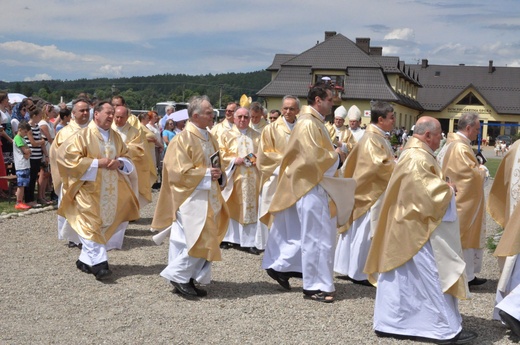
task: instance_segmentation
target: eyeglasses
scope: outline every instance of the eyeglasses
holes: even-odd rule
[[[269,117],[269,120],[275,120],[279,117]]]
[[[227,110],[226,108],[226,113],[232,113],[235,111],[231,110]]]
[[[241,115],[239,116],[237,116],[237,118],[242,119],[249,119],[249,116]]]

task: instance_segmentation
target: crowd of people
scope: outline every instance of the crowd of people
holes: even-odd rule
[[[303,299],[329,304],[336,300],[334,279],[345,279],[376,290],[373,326],[377,336],[457,345],[473,341],[478,334],[463,327],[457,300],[470,298],[470,289],[488,282],[477,275],[481,270],[485,238],[485,211],[484,184],[487,176],[471,146],[481,129],[477,113],[462,113],[456,131],[444,138],[439,121],[426,115],[418,119],[412,135],[402,132],[402,147],[398,160],[388,137],[396,125],[392,104],[378,100],[371,103],[370,124],[361,129],[361,112],[357,106],[336,108],[332,125],[324,120],[333,110],[332,91],[327,83],[319,82],[309,88],[306,106],[296,96],[284,96],[281,108],[268,112],[259,102],[227,103],[224,120],[214,125],[213,108],[207,96],[196,96],[189,100],[188,121],[173,122],[169,116],[176,109],[169,107],[162,119],[155,111],[133,115],[121,96],[93,104],[82,94],[73,103],[72,112],[27,99],[13,108],[10,125],[1,132],[4,160],[11,151],[18,179],[17,205],[33,206],[36,182],[38,186],[37,202],[46,202],[45,193],[51,180],[58,202],[58,237],[81,250],[76,267],[100,280],[111,279],[108,251],[122,248],[127,223],[139,219],[139,210],[152,201],[152,189],[160,180],[160,189],[151,226],[156,243],[169,238],[168,262],[161,274],[184,299],[199,299],[209,293],[200,286],[211,283],[211,263],[222,259],[222,250],[236,249],[262,257],[262,266],[268,276],[286,290],[291,290],[290,279],[303,279]],[[520,250],[518,194],[520,152],[516,143],[505,156],[494,180],[487,205],[491,215],[505,230],[495,253],[501,261],[502,274],[498,287],[494,318],[506,324],[520,337],[520,265],[516,265]],[[0,92],[3,118],[6,103]],[[4,150],[4,144],[11,144],[11,150]]]

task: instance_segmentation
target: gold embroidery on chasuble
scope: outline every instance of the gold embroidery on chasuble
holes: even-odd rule
[[[107,228],[114,222],[117,207],[118,191],[118,170],[99,169],[101,176],[100,209],[101,221],[102,219],[101,232],[104,237]],[[112,159],[116,158],[116,148],[112,140],[110,139],[106,142],[102,139],[98,138],[100,147],[100,152],[103,152],[106,158]]]
[[[219,187],[216,181],[212,181],[208,199],[210,208],[213,213],[212,216],[215,217],[220,211],[222,206],[218,197],[218,189]],[[215,149],[212,144],[211,141],[207,141],[200,139],[202,148],[206,162],[206,166],[211,166],[210,157],[214,152],[215,154]]]
[[[257,175],[254,166],[248,167],[242,165],[237,167],[235,174],[239,174],[242,178],[241,189],[242,197],[241,212],[243,216],[243,224],[245,225],[255,223],[257,220],[257,208],[258,196],[256,191],[257,187]],[[249,137],[243,134],[241,134],[237,139],[238,153],[238,157],[242,157],[242,158],[255,151],[254,149],[253,140]]]

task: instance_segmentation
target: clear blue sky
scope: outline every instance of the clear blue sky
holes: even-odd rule
[[[113,0],[2,0],[2,19],[0,23],[0,80],[17,81],[51,79],[72,80],[82,78],[144,76],[169,73],[198,74],[257,71],[269,67],[276,53],[300,53],[324,39],[324,31],[335,31],[355,41],[355,37],[371,37],[371,46],[383,46],[383,55],[398,56],[408,64],[414,64],[424,58],[428,58],[430,64],[446,64],[487,65],[489,60],[494,60],[494,66],[520,66],[520,0],[446,0],[442,1],[330,0],[325,2],[304,0],[261,0],[250,3],[236,0],[177,0],[173,1]]]

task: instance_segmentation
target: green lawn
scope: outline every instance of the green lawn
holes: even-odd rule
[[[493,179],[495,175],[499,165],[500,165],[501,159],[491,158],[489,158],[485,165],[489,169],[491,178],[492,177]]]

